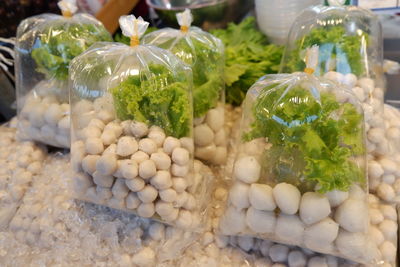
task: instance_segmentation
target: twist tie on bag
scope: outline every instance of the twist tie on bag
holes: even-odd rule
[[[185,9],[185,11],[180,13],[177,13],[176,15],[178,23],[180,26],[180,30],[185,33],[188,32],[189,29],[193,21],[193,17],[191,13],[190,9]]]
[[[317,66],[318,62],[318,59],[319,47],[316,45],[311,46],[313,47],[307,48],[306,53],[305,62],[306,60],[306,67],[304,70],[305,73],[309,74],[313,74]]]
[[[146,31],[149,25],[149,23],[143,20],[142,16],[137,18],[133,15],[128,15],[126,16],[120,16],[119,21],[120,27],[124,36],[126,36],[130,38],[130,46],[133,47],[139,45],[139,39]]]
[[[62,0],[58,2],[58,6],[61,10],[63,16],[67,18],[73,17],[71,16],[76,12],[78,8],[77,7],[76,0]]]

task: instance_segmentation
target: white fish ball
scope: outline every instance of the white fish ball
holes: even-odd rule
[[[96,170],[100,173],[104,175],[111,175],[116,171],[117,167],[117,158],[115,155],[111,154],[104,154],[97,160],[96,165]]]
[[[368,208],[365,202],[361,200],[358,200],[349,198],[338,207],[335,213],[335,221],[339,223],[341,227],[350,232],[366,232],[368,225],[369,220],[368,219]]]
[[[177,196],[177,192],[174,190],[170,188],[167,189],[159,191],[159,193],[160,199],[166,202],[172,202],[176,201]]]
[[[155,212],[155,208],[153,203],[151,202],[147,203],[141,203],[137,209],[137,211],[138,215],[145,218],[149,218],[153,216]]]
[[[125,179],[117,178],[115,181],[111,191],[112,191],[113,194],[115,198],[119,199],[123,199],[127,196],[129,192],[129,188],[127,187],[125,183]]]
[[[132,121],[130,128],[132,135],[138,138],[141,138],[147,135],[149,130],[147,125],[145,123],[136,121]]]
[[[150,158],[148,154],[142,151],[138,151],[134,153],[131,157],[131,159],[137,162],[138,164],[144,161],[149,159]]]
[[[241,208],[246,208],[250,206],[249,198],[249,194],[250,186],[247,184],[239,182],[235,182],[230,191],[229,196],[230,202],[238,208],[243,209]]]
[[[156,199],[158,195],[158,191],[152,186],[150,185],[146,185],[141,191],[137,192],[137,194],[140,200],[144,203],[148,203],[152,202]]]
[[[233,206],[229,206],[225,212],[225,213],[221,219],[220,224],[221,233],[227,235],[234,235],[243,232],[246,227],[246,214],[244,210],[239,210],[233,207]]]
[[[336,238],[338,234],[339,229],[339,225],[334,221],[330,218],[325,218],[325,219],[306,228],[304,234],[304,242],[307,247],[313,250],[327,250],[331,244]]]
[[[168,189],[168,188],[172,186],[172,183],[171,176],[169,171],[157,171],[156,175],[151,178],[150,183],[156,188],[160,190]]]
[[[139,174],[143,179],[147,179],[154,176],[156,173],[157,172],[155,163],[151,160],[145,160],[139,164]]]
[[[206,118],[205,120],[209,127],[215,132],[216,132],[222,128],[224,124],[224,113],[223,109],[212,109],[207,112]]]
[[[151,154],[151,155],[150,159],[153,160],[158,170],[167,170],[170,168],[171,164],[171,159],[166,153],[162,152],[158,152]]]
[[[138,177],[131,179],[126,179],[125,182],[127,186],[131,191],[136,192],[137,192],[143,189],[145,185],[145,184],[144,180]]]
[[[133,137],[129,136],[123,136],[118,140],[116,154],[123,157],[129,156],[136,152],[138,149],[138,144],[136,140]]]
[[[307,259],[305,255],[299,250],[292,250],[288,255],[288,263],[289,267],[305,267],[307,262]]]
[[[136,193],[132,192],[130,192],[126,198],[126,205],[127,209],[137,209],[141,202]]]
[[[290,247],[283,245],[277,244],[270,247],[269,254],[270,257],[273,262],[286,262],[288,258],[289,248]]]
[[[273,194],[275,201],[275,202],[279,208],[283,213],[291,215],[297,213],[299,207],[301,195],[299,190],[294,186],[290,184],[286,183],[278,183],[273,189]]]
[[[235,177],[243,182],[248,183],[253,183],[257,182],[260,176],[261,168],[261,167],[256,158],[251,156],[247,156],[245,157],[240,158],[235,162],[234,167],[234,173]]]
[[[330,205],[328,199],[323,195],[318,193],[312,192],[308,192],[302,195],[300,206],[300,216],[303,221],[307,224],[312,224],[321,220],[329,215],[331,211]]]
[[[286,215],[281,213],[278,217],[276,225],[276,229],[275,231],[277,238],[283,242],[289,242],[293,244],[301,244],[303,237],[305,226],[305,224],[300,220],[298,216],[294,215]]]
[[[148,132],[148,137],[156,143],[158,147],[162,147],[165,139],[166,137],[165,133],[160,129],[158,130],[150,130],[149,134]]]
[[[391,242],[387,241],[386,241],[382,243],[379,248],[381,252],[382,256],[385,261],[392,262],[396,259],[396,248]]]
[[[325,194],[328,199],[331,206],[332,207],[336,207],[339,205],[348,198],[349,194],[348,192],[337,190],[334,190],[330,191]]]
[[[203,147],[204,146],[210,145],[213,141],[214,137],[214,133],[213,131],[208,125],[204,124],[200,124],[194,128],[194,141],[195,145]]]
[[[166,154],[171,155],[173,150],[181,146],[181,142],[177,138],[170,136],[166,137],[163,144],[163,149]]]
[[[157,152],[157,145],[152,139],[148,138],[144,138],[139,141],[139,150],[140,150],[150,155],[153,153]]]
[[[180,147],[178,147],[174,149],[172,153],[172,157],[173,162],[179,165],[185,165],[189,163],[190,156],[188,150],[185,149]]]
[[[272,189],[269,185],[263,184],[257,184],[253,183],[255,184],[251,184],[249,192],[249,200],[252,206],[257,209],[259,210],[272,211],[276,208],[276,205],[273,196]]]
[[[276,218],[274,212],[258,210],[252,207],[251,207],[247,209],[246,218],[246,222],[248,226],[253,232],[262,234],[267,233],[273,233],[274,231],[276,222]]]

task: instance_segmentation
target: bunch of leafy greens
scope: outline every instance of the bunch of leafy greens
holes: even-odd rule
[[[277,73],[278,71],[283,51],[283,47],[268,43],[266,36],[257,29],[254,17],[248,17],[239,24],[230,23],[226,29],[220,29],[212,30],[211,33],[223,41],[225,48],[225,63],[224,78],[226,86],[226,102],[235,105],[241,105],[247,91],[258,79],[266,74]]]
[[[93,44],[99,41],[112,41],[111,36],[103,26],[99,25],[74,23],[67,26],[67,27],[63,24],[49,26],[41,33],[32,50],[31,55],[37,66],[37,71],[45,74],[47,78],[54,78],[61,81],[67,80],[68,74],[68,68],[71,60],[83,52]]]
[[[223,72],[223,56],[222,51],[220,51],[215,47],[193,38],[188,37],[189,41],[182,37],[171,49],[171,52],[178,56],[182,61],[191,66],[193,74],[193,110],[195,118],[203,116],[210,109],[216,106],[224,85],[223,81],[221,77]]]
[[[268,177],[278,182],[287,182],[295,185],[303,191],[313,190],[317,184],[321,194],[335,189],[343,191],[348,191],[351,184],[364,181],[364,174],[353,158],[364,154],[363,131],[363,118],[353,105],[349,103],[339,103],[333,94],[325,92],[320,93],[320,102],[308,90],[298,85],[288,89],[287,85],[274,84],[264,89],[253,105],[252,112],[255,120],[251,125],[251,129],[242,136],[246,142],[256,138],[267,138],[272,147],[263,153],[263,177]]]
[[[130,119],[147,123],[149,125],[155,125],[161,127],[169,135],[179,138],[188,135],[190,131],[192,113],[189,93],[185,74],[175,75],[163,65],[158,65],[154,64],[149,66],[149,71],[145,74],[131,75],[117,86],[111,90],[114,100],[117,115],[119,119],[124,120]]]
[[[301,52],[314,45],[319,45],[319,62],[315,72],[322,76],[326,71],[335,70],[344,74],[352,73],[358,76],[363,74],[364,68],[362,48],[368,43],[368,34],[363,32],[352,35],[346,33],[346,30],[343,25],[337,25],[335,26],[329,26],[322,28],[314,28],[306,35],[296,41],[295,48],[288,56],[287,61],[283,67],[283,71],[289,73],[297,71],[303,71],[305,67],[305,63]]]

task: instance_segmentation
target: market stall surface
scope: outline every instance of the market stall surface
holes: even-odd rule
[[[197,161],[201,175],[214,175],[216,180],[210,211],[210,218],[205,230],[199,233],[185,232],[176,228],[113,209],[74,200],[69,194],[69,184],[71,175],[68,152],[62,151],[48,153],[45,148],[30,142],[21,143],[15,140],[15,133],[13,129],[2,127],[0,131],[1,146],[0,151],[1,172],[0,177],[0,261],[2,266],[195,266],[358,266],[332,256],[320,255],[308,250],[248,237],[233,237],[218,235],[216,231],[219,218],[223,211],[223,202],[228,198],[224,170],[219,168],[211,169]],[[369,197],[370,211],[375,237],[386,257],[393,259],[393,262],[386,262],[381,266],[395,266],[397,230],[397,214],[393,205],[385,204],[372,194]],[[238,121],[240,110],[226,107],[226,130],[235,129],[233,124]],[[232,166],[233,158],[229,157],[226,169]],[[229,155],[233,155],[234,148],[231,143]],[[231,141],[236,131],[231,131]]]

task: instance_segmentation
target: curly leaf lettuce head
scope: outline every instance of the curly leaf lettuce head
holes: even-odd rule
[[[103,41],[112,41],[112,38],[105,28],[100,23],[96,24],[92,23],[85,23],[77,21],[66,21],[66,19],[61,19],[44,26],[36,39],[33,47],[31,51],[31,56],[36,64],[36,70],[45,75],[47,79],[55,78],[60,81],[65,81],[68,76],[68,70],[70,61],[75,57],[79,55],[96,42]]]
[[[210,109],[216,106],[219,98],[224,89],[223,73],[224,59],[224,49],[221,40],[206,32],[196,27],[190,27],[188,31],[186,32],[169,28],[156,31],[144,36],[143,43],[150,44],[170,51],[182,61],[192,68],[193,78],[193,101],[194,117],[198,117],[202,116]]]
[[[277,182],[287,182],[295,185],[304,191],[313,191],[317,187],[319,192],[323,193],[334,190],[348,191],[353,183],[361,184],[365,182],[364,172],[354,158],[363,158],[365,151],[363,128],[363,115],[353,104],[337,102],[335,95],[328,91],[317,92],[311,89],[309,85],[301,83],[297,80],[272,82],[262,89],[252,105],[251,114],[254,119],[248,131],[244,133],[242,137],[245,142],[258,138],[268,138],[268,142],[272,145],[270,149],[265,150],[262,157],[264,176]]]
[[[120,120],[135,120],[147,123],[149,125],[155,125],[161,127],[167,134],[178,138],[188,136],[191,131],[192,115],[191,100],[188,81],[183,78],[186,77],[186,73],[178,74],[174,74],[167,67],[160,64],[151,64],[145,74],[131,75],[111,90],[117,115]],[[183,77],[181,80],[176,77]]]
[[[248,17],[238,24],[230,23],[226,29],[217,29],[210,32],[223,41],[225,48],[225,60],[224,79],[226,87],[226,102],[238,106],[242,103],[247,91],[258,79],[266,74],[277,73],[279,68],[283,51],[283,47],[268,43],[267,37],[257,29],[255,17]]]

